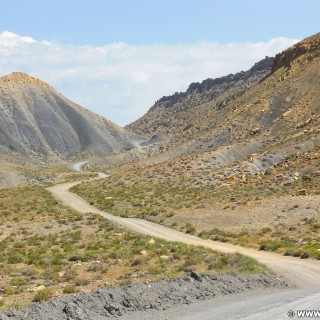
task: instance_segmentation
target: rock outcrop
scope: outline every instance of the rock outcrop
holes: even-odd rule
[[[320,33],[319,33],[307,38],[284,51],[276,55],[274,63],[272,67],[272,72],[274,72],[282,67],[289,68],[292,64],[300,62],[299,58],[305,57],[310,61],[315,58],[320,56]]]

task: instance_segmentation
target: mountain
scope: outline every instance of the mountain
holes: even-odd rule
[[[101,208],[122,216],[145,218],[174,228],[215,240],[226,241],[303,258],[313,257],[319,260],[320,190],[320,33],[298,43],[276,55],[269,74],[236,97],[202,115],[193,112],[195,119],[184,130],[171,133],[169,139],[153,145],[152,153],[137,163],[129,163],[106,181],[83,184],[74,190]],[[196,108],[200,110],[216,103],[214,99],[202,102],[199,95],[199,104]],[[179,104],[172,97],[161,101],[172,101],[161,109],[175,109]],[[183,101],[185,94],[176,95],[177,101]],[[193,110],[193,105],[184,104],[185,109]],[[147,130],[154,130],[151,125],[143,127]],[[144,119],[151,119],[147,113]],[[156,106],[148,114],[156,111]],[[181,113],[177,112],[178,121]]]
[[[309,139],[316,137],[319,133],[320,89],[320,32],[296,44],[272,58],[267,58],[258,63],[248,71],[213,80],[206,80],[200,84],[192,84],[186,92],[162,98],[141,118],[127,127],[134,131],[152,135],[161,133],[170,135],[160,148],[160,156],[154,162],[162,161],[185,154],[216,149],[223,146],[232,145],[245,142],[249,146],[257,146],[250,152],[263,145],[274,143],[285,145],[289,141]]]
[[[194,148],[204,149],[209,146],[216,147],[248,140],[253,138],[257,140],[283,144],[289,140],[299,140],[308,139],[315,136],[319,133],[320,120],[319,116],[320,106],[320,92],[319,88],[320,82],[320,32],[294,45],[276,56],[272,68],[272,72],[260,82],[245,91],[242,95],[226,104],[223,108],[214,110],[193,122],[193,126],[177,138],[175,142],[188,141],[189,147],[191,139]]]
[[[220,78],[212,79],[208,79],[201,82],[191,83],[186,92],[177,92],[173,95],[163,97],[156,102],[144,116],[127,126],[126,128],[138,133],[152,136],[162,134],[169,134],[178,133],[187,129],[194,121],[212,110],[221,108],[240,95],[249,88],[260,81],[270,73],[274,58],[270,57],[266,58],[255,64],[250,70],[228,75]]]
[[[69,100],[55,90],[45,82],[22,73],[15,72],[0,78],[0,151],[2,152],[27,156],[47,156],[56,155],[60,157],[66,157],[84,152],[103,155],[112,154],[135,148],[134,136],[115,124],[96,114],[85,109]]]

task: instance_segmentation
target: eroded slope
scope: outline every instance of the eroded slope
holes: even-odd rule
[[[103,155],[116,153],[133,148],[135,144],[131,141],[132,135],[128,133],[118,126],[98,115],[75,104],[57,92],[45,82],[22,73],[13,73],[0,79],[0,149],[4,152],[35,157],[55,155],[64,157],[84,152]]]

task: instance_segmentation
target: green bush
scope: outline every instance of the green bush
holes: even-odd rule
[[[155,265],[157,264],[154,265],[150,267],[149,268],[148,270],[150,274],[162,274],[165,270],[165,268],[161,265]]]
[[[15,292],[13,288],[11,287],[7,287],[5,290],[5,294],[8,295],[13,295]]]
[[[53,297],[53,293],[51,289],[47,288],[44,289],[39,291],[38,291],[33,300],[35,302],[47,301],[51,299]]]
[[[19,254],[13,253],[12,253],[8,256],[7,260],[9,264],[13,264],[22,263],[23,261],[23,256]]]
[[[260,244],[259,250],[271,251],[275,251],[281,247],[281,242],[269,240],[264,240],[266,241],[261,241]]]
[[[300,257],[302,259],[306,259],[310,257],[310,254],[309,253],[305,251],[305,252],[302,253]]]
[[[69,286],[64,287],[63,292],[64,293],[68,294],[72,294],[77,292],[76,288],[72,285],[67,285]]]
[[[135,266],[143,264],[143,258],[139,257],[137,258],[136,258],[132,261],[131,266]]]
[[[196,233],[196,229],[192,224],[188,222],[185,227],[187,235],[188,234],[194,234]]]

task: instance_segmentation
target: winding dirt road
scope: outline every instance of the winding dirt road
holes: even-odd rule
[[[161,225],[140,219],[126,218],[122,218],[114,216],[98,209],[88,203],[81,197],[69,191],[70,188],[82,182],[73,182],[61,184],[48,188],[56,198],[77,211],[83,213],[91,212],[96,213],[122,226],[135,232],[171,241],[177,241],[193,245],[207,247],[216,250],[228,253],[237,252],[252,257],[265,264],[284,277],[294,286],[294,289],[284,290],[277,292],[268,293],[262,292],[258,294],[235,297],[229,296],[221,301],[215,301],[192,305],[168,312],[164,312],[165,315],[159,315],[159,319],[195,319],[199,320],[224,319],[250,319],[254,320],[267,319],[289,319],[287,312],[291,310],[295,312],[295,316],[289,318],[294,319],[302,319],[297,317],[297,310],[320,310],[320,261],[308,260],[304,260],[297,258],[283,256],[267,252],[255,250],[225,243],[216,242],[209,240],[204,240],[194,236],[185,234]],[[106,174],[99,174],[100,178],[107,178]]]
[[[81,162],[75,163],[72,165],[71,166],[71,170],[78,172],[82,171],[85,164],[89,162],[87,161],[83,161]]]

